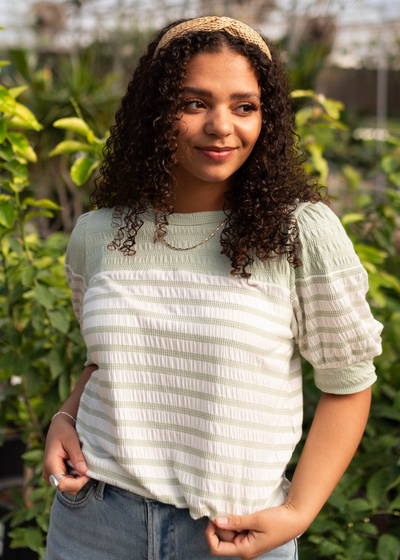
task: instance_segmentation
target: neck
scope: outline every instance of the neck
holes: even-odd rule
[[[222,210],[224,209],[224,202],[227,210],[232,208],[232,201],[225,198],[225,192],[230,190],[231,185],[226,181],[213,183],[209,183],[193,178],[193,177],[186,181],[184,177],[180,177],[179,171],[176,177],[177,183],[174,189],[173,198],[171,202],[174,208],[174,212],[179,213],[187,213]]]

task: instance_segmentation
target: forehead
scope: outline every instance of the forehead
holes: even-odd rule
[[[257,77],[248,59],[241,55],[224,48],[221,52],[213,53],[200,53],[195,55],[189,62],[187,66],[187,75],[183,82],[183,86],[199,87],[213,91],[222,90],[230,91],[234,90],[243,89],[248,90],[253,89],[255,92],[260,93]]]

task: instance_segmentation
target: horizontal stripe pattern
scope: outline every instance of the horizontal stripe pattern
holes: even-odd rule
[[[297,214],[302,244],[302,266],[294,271],[282,257],[268,266],[255,259],[250,282],[230,275],[230,260],[222,256],[218,234],[193,251],[176,252],[159,243],[154,245],[154,217],[151,211],[143,216],[144,223],[137,236],[136,255],[131,259],[105,249],[114,233],[110,226],[112,210],[104,209],[81,216],[71,236],[66,257],[66,275],[72,291],[72,301],[88,350],[88,363],[99,365],[86,385],[79,406],[77,428],[89,468],[88,475],[152,499],[187,508],[193,518],[249,513],[283,503],[289,485],[283,473],[301,436],[302,413],[302,389],[300,353],[314,365],[316,385],[329,392],[352,393],[373,382],[375,376],[371,358],[379,352],[381,326],[373,318],[365,299],[368,280],[339,221],[326,206],[300,204]],[[177,247],[191,246],[203,240],[224,218],[220,211],[173,215],[169,218],[168,241]]]

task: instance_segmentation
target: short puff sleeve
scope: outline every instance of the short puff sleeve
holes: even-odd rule
[[[376,379],[375,369],[372,359],[382,352],[380,335],[383,325],[375,320],[366,299],[368,288],[368,277],[339,219],[324,203],[303,203],[297,208],[296,217],[302,247],[299,256],[303,264],[292,271],[292,298],[293,312],[292,331],[301,354],[313,366],[315,383],[321,391],[336,394],[349,394],[359,392],[369,387]]]

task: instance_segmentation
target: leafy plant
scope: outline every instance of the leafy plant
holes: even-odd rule
[[[373,386],[373,399],[369,421],[359,449],[345,474],[319,515],[299,543],[300,557],[309,560],[328,558],[336,560],[397,560],[400,556],[400,463],[399,459],[400,443],[399,425],[400,415],[400,295],[400,256],[398,234],[400,222],[400,193],[392,188],[386,189],[382,201],[374,202],[373,194],[368,192],[360,174],[348,165],[341,170],[354,204],[341,219],[352,241],[361,262],[368,272],[369,286],[368,298],[375,317],[383,324],[383,354],[375,359],[378,381]],[[319,127],[337,127],[342,106],[320,97],[311,91],[294,91],[292,97],[309,97],[313,104],[299,110],[297,122],[298,130],[304,139],[304,146],[311,155],[307,171],[328,182],[328,165],[323,154],[323,145],[313,146]],[[319,395],[314,385],[311,367],[304,361],[305,426],[303,443],[308,432]],[[381,157],[381,170],[387,174],[388,182],[397,187],[398,178],[400,139],[389,138],[387,152]],[[301,451],[301,444],[296,450],[291,467],[293,471]]]
[[[0,324],[2,328],[0,342],[0,446],[8,434],[19,434],[28,448],[23,457],[31,476],[26,480],[24,496],[15,488],[13,492],[14,510],[5,518],[11,525],[12,548],[27,547],[37,552],[40,558],[44,558],[44,545],[54,489],[42,480],[41,475],[45,434],[52,415],[66,399],[81,371],[80,365],[85,358],[78,326],[71,310],[69,289],[65,278],[63,262],[67,239],[61,232],[42,239],[35,233],[34,220],[41,215],[52,217],[60,207],[49,199],[35,200],[29,187],[28,164],[36,161],[36,155],[22,129],[40,131],[42,127],[27,107],[15,101],[22,89],[0,87],[0,243]]]
[[[70,170],[71,178],[77,186],[81,186],[87,183],[93,172],[100,164],[102,159],[102,152],[109,132],[104,139],[97,138],[82,117],[80,118],[66,118],[58,120],[52,124],[54,127],[72,131],[85,138],[86,142],[71,140],[66,140],[60,143],[50,152],[50,156],[54,156],[64,154],[76,154],[79,156],[75,160]]]

